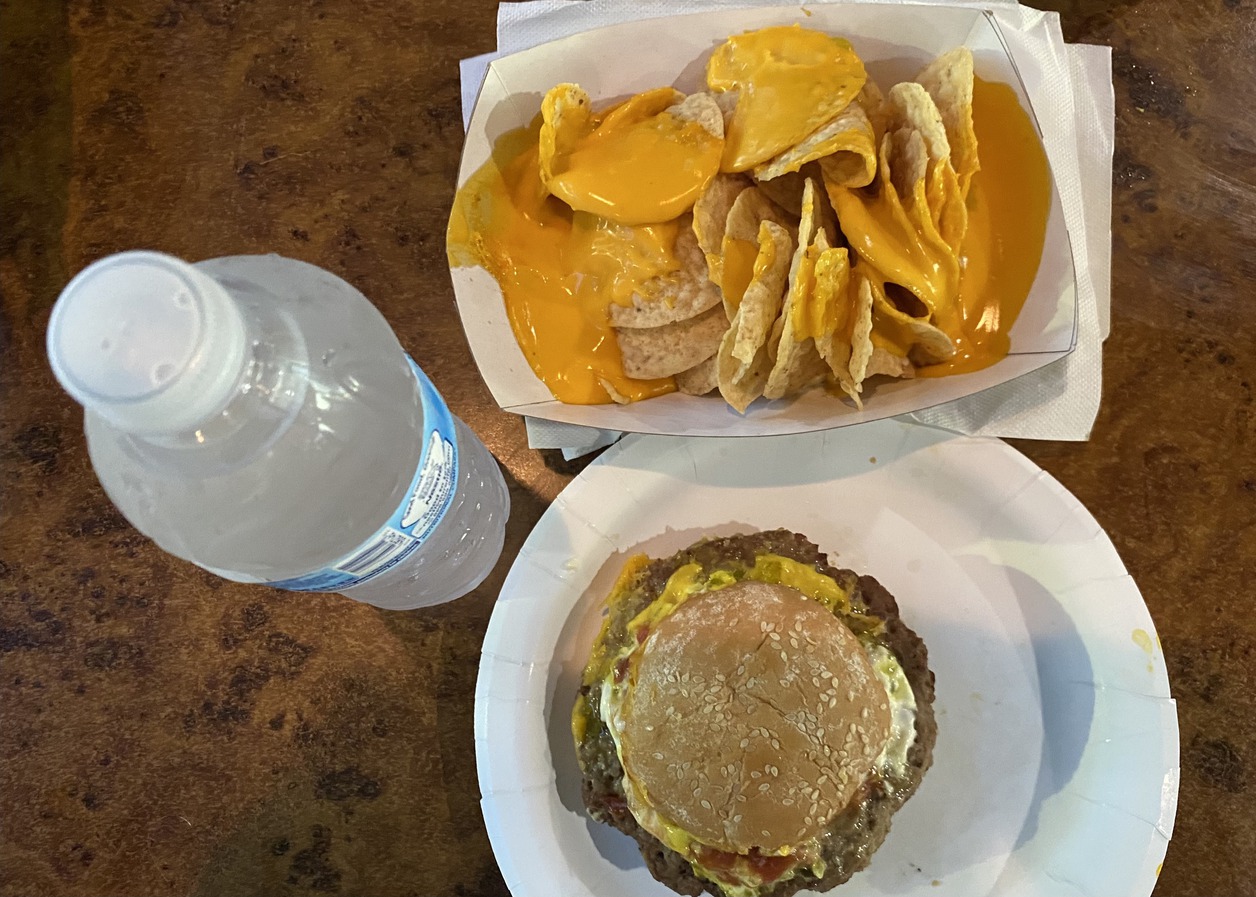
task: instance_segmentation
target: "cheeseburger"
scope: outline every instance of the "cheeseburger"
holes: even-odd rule
[[[634,837],[653,876],[681,894],[735,897],[786,897],[800,890],[827,891],[866,866],[888,832],[892,813],[914,792],[930,762],[936,731],[932,709],[933,681],[922,641],[900,621],[894,598],[875,579],[832,567],[818,547],[799,535],[780,530],[701,541],[668,559],[652,560],[642,555],[629,560],[608,598],[608,614],[594,645],[573,712],[572,727],[583,778],[583,799],[592,817]]]

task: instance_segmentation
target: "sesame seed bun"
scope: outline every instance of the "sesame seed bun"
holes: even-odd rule
[[[747,581],[689,600],[659,624],[643,646],[635,681],[624,707],[624,729],[621,734],[624,769],[660,811],[707,844],[735,853],[776,853],[820,835],[866,781],[889,736],[890,716],[886,693],[857,637],[832,612],[788,586]]]

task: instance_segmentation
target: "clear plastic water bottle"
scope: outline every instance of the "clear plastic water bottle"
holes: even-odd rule
[[[300,591],[335,591],[380,607],[403,610],[453,599],[475,588],[490,572],[502,549],[510,498],[495,460],[475,435],[456,417],[401,346],[385,319],[359,291],[321,268],[277,256],[235,256],[193,264],[154,252],[127,252],[97,261],[71,280],[54,307],[48,330],[48,351],[54,372],[67,391],[84,406],[89,455],[104,488],[125,516],[163,549],[226,578]]]

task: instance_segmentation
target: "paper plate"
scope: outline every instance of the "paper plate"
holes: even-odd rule
[[[809,536],[839,565],[877,576],[896,596],[905,621],[924,638],[937,681],[938,738],[934,764],[917,793],[894,818],[892,831],[869,867],[835,892],[844,895],[957,895],[1091,895],[1143,897],[1151,892],[1171,834],[1178,783],[1178,728],[1163,659],[1150,615],[1107,536],[1081,504],[1050,476],[998,439],[974,439],[891,420],[854,428],[786,437],[699,440],[631,435],[594,462],[558,497],[529,537],[505,582],[485,637],[476,694],[475,740],[484,819],[503,875],[515,897],[628,897],[672,894],[650,877],[632,839],[590,820],[581,804],[579,772],[569,729],[570,711],[608,589],[628,554],[665,556],[704,536],[786,527]]]

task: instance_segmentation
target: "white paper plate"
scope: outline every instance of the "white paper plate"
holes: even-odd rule
[[[589,820],[581,804],[578,769],[569,731],[570,709],[611,582],[628,554],[668,555],[702,536],[787,527],[811,537],[840,565],[877,576],[896,596],[905,619],[925,640],[937,681],[938,739],[934,763],[920,789],[895,818],[891,833],[870,866],[837,891],[846,897],[865,895],[1090,895],[1144,897],[1151,892],[1172,831],[1178,780],[1178,728],[1164,663],[1149,613],[1107,536],[1081,504],[1043,470],[999,440],[968,438],[894,420],[801,436],[703,440],[630,435],[591,465],[561,494],[535,527],[506,580],[485,637],[476,695],[475,739],[484,818],[501,870],[515,897],[625,897],[672,893],[651,878],[630,838]]]

